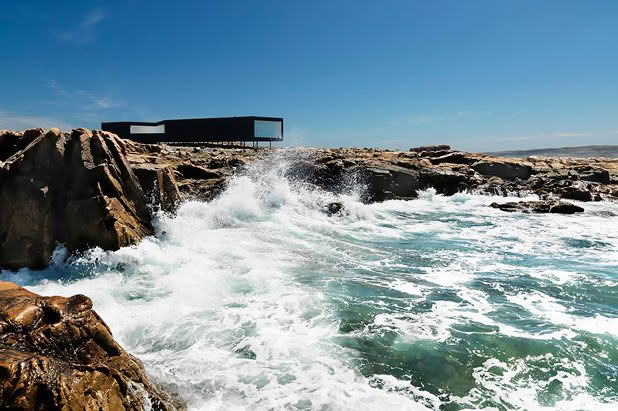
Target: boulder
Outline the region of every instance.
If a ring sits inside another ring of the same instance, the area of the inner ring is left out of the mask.
[[[429,168],[424,168],[419,171],[420,182],[423,187],[433,187],[439,194],[452,195],[458,192],[465,191],[472,185],[469,177],[461,173],[449,169]]]
[[[429,158],[432,164],[436,165],[444,163],[459,164],[463,164],[468,165],[473,163],[477,160],[471,157],[465,153],[461,152],[452,152],[447,154],[436,157]]]
[[[490,204],[490,207],[499,209],[503,211],[510,212],[537,213],[575,214],[576,213],[584,212],[583,208],[567,202],[546,200],[542,200],[538,201],[524,201],[501,203],[495,203]]]
[[[590,188],[585,182],[578,181],[568,185],[557,188],[555,191],[559,196],[565,199],[580,201],[593,201],[594,199],[593,193],[591,192]]]
[[[419,172],[414,170],[393,166],[358,168],[362,181],[366,184],[367,190],[365,201],[382,201],[390,199],[407,199],[417,197],[417,191],[422,187]]]
[[[330,217],[331,216],[342,213],[345,209],[343,203],[339,202],[332,202],[327,204],[322,208],[322,212],[323,212]]]
[[[180,192],[174,176],[173,168],[169,166],[152,164],[140,164],[132,167],[133,172],[136,174],[142,188],[151,200],[152,204],[167,212],[174,212],[180,202],[181,198]]]
[[[22,267],[41,268],[46,266],[57,243],[64,244],[70,251],[97,246],[105,249],[117,249],[137,242],[145,236],[152,234],[151,218],[142,188],[127,162],[118,137],[110,133],[77,129],[70,134],[52,128],[48,133],[38,135],[22,150],[17,151],[7,158],[0,171],[0,268],[18,269]]]
[[[477,173],[487,176],[494,176],[506,179],[515,179],[517,178],[525,180],[529,178],[531,174],[531,167],[520,163],[510,161],[498,160],[479,160],[471,166]]]
[[[605,184],[610,184],[610,175],[608,170],[600,169],[596,168],[592,168],[586,171],[580,172],[579,177],[581,180]]]
[[[141,362],[122,348],[114,339],[109,328],[92,308],[92,301],[84,295],[76,295],[70,298],[58,297],[42,297],[12,283],[0,282],[0,408],[20,410],[141,410],[146,408],[156,410],[170,410],[184,407],[150,381]]]
[[[206,168],[194,165],[190,163],[184,163],[177,166],[176,169],[184,178],[191,179],[214,179],[222,177],[220,172],[210,170]]]

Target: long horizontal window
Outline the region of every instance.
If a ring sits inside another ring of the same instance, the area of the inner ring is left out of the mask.
[[[130,128],[130,133],[133,134],[164,134],[165,132],[165,125],[163,124],[161,125],[153,126],[135,125],[131,125]]]
[[[282,139],[282,123],[279,121],[274,121],[254,120],[254,137],[259,138],[263,138]]]

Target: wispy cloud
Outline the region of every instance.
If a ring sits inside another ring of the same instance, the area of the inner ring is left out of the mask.
[[[73,126],[61,120],[42,116],[28,115],[21,114],[8,111],[4,111],[0,110],[0,129],[21,130],[31,128],[52,128],[56,127],[65,130],[69,130],[73,128]]]
[[[82,104],[87,110],[106,109],[123,106],[120,102],[109,96],[102,96],[80,89],[68,89],[62,86],[55,80],[51,80],[47,85],[59,95],[66,99],[70,100],[75,103]]]
[[[95,8],[88,13],[76,27],[72,30],[60,33],[58,37],[63,40],[68,41],[72,41],[82,44],[91,42],[95,37],[95,27],[104,20],[106,15],[102,8]]]

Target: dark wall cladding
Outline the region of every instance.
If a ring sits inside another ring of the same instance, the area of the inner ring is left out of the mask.
[[[101,124],[101,129],[114,133],[121,137],[143,143],[157,143],[164,142],[174,144],[194,144],[214,142],[238,142],[283,141],[283,118],[249,116],[243,117],[207,118],[166,120],[154,123],[142,122],[106,122]]]

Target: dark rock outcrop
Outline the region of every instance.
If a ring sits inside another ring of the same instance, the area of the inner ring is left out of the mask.
[[[408,199],[417,197],[417,190],[422,187],[418,171],[403,168],[396,166],[381,167],[359,168],[358,171],[362,176],[363,181],[366,182],[368,201],[382,201],[392,199]]]
[[[24,267],[41,268],[46,266],[57,243],[63,244],[70,250],[98,246],[105,249],[115,249],[135,243],[147,235],[152,234],[151,218],[143,191],[125,156],[123,142],[116,136],[106,132],[77,129],[70,134],[53,129],[44,134],[40,128],[12,136],[13,141],[3,153],[4,160],[0,166],[0,267],[14,269]],[[6,142],[8,133],[4,133],[3,137]]]
[[[556,201],[549,201],[525,201],[501,203],[495,203],[490,204],[490,207],[499,209],[503,211],[511,212],[534,213],[544,213],[571,214],[584,212],[583,208],[568,202]]]
[[[342,213],[345,209],[344,204],[341,202],[333,202],[326,204],[322,209],[322,210],[326,215],[331,216]]]
[[[174,212],[181,200],[181,195],[175,179],[173,169],[169,166],[164,166],[153,164],[141,164],[132,168],[138,179],[142,188],[150,199],[152,204],[161,208],[161,210],[168,212]]]
[[[517,178],[525,180],[529,178],[531,174],[531,167],[516,162],[510,161],[481,160],[473,164],[471,167],[480,174],[487,176],[493,176],[505,179],[515,179]]]
[[[109,328],[92,308],[92,301],[87,296],[77,295],[69,298],[59,297],[43,297],[28,291],[12,283],[0,282],[0,408],[18,410],[140,410],[149,407],[154,410],[170,410],[184,407],[176,400],[172,401],[168,395],[162,391],[149,380],[140,361],[125,351],[113,338]]]

